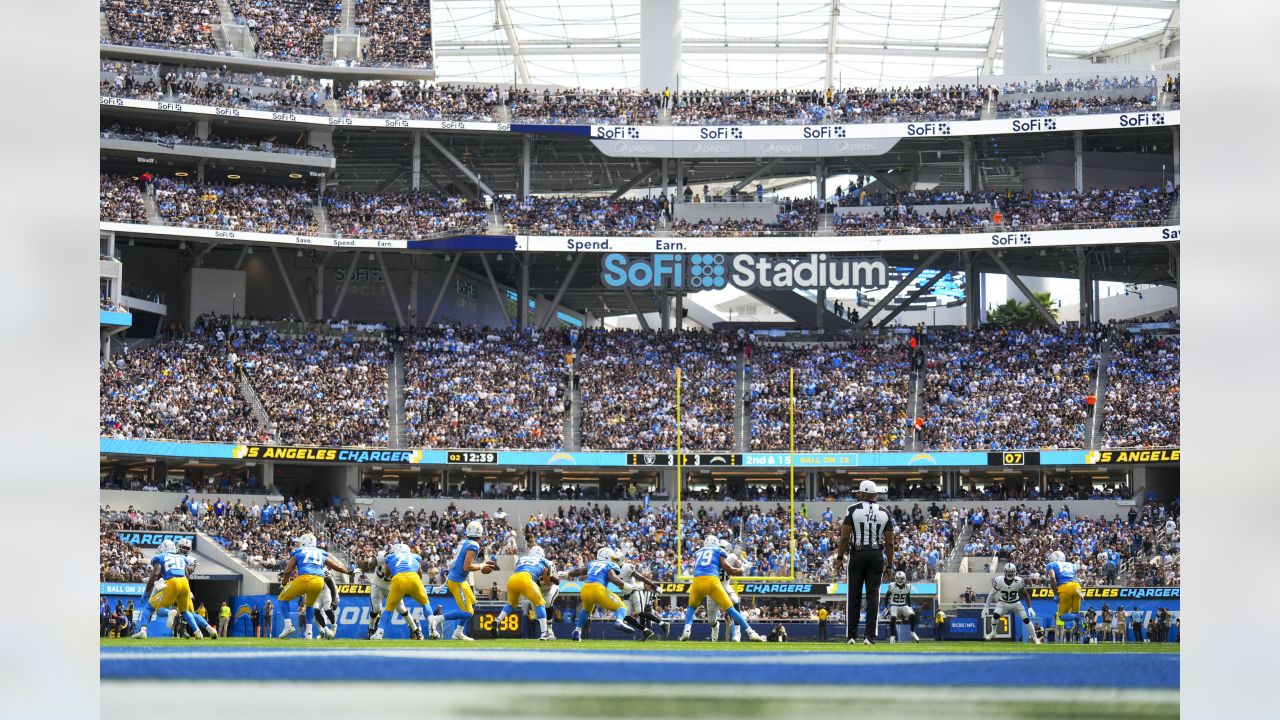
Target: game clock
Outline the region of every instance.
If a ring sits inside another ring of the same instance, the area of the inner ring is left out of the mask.
[[[520,617],[514,614],[509,615],[500,622],[497,620],[498,613],[493,611],[478,611],[474,616],[475,630],[482,637],[490,637],[494,626],[498,628],[498,638],[511,638],[518,639],[522,637],[521,632]]]

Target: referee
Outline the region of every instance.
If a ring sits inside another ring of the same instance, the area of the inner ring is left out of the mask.
[[[878,606],[882,576],[885,567],[894,567],[894,540],[893,523],[888,512],[874,502],[879,490],[874,481],[865,480],[860,483],[857,494],[859,501],[849,507],[842,525],[835,561],[835,567],[843,566],[846,549],[850,550],[847,581],[848,600],[847,621],[847,644],[856,644],[859,615],[865,586],[866,600],[866,623],[863,644],[874,644],[878,625]]]

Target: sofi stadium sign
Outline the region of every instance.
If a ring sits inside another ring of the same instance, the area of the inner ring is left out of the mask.
[[[888,285],[888,268],[883,258],[834,256],[821,252],[799,257],[779,257],[751,254],[694,253],[690,254],[664,253],[633,257],[620,253],[608,253],[602,259],[602,282],[608,288],[710,290],[732,286],[742,289],[761,288],[784,289],[849,288],[880,288]]]

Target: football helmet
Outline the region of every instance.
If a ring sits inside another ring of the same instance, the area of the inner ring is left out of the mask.
[[[466,537],[475,539],[483,536],[483,525],[481,521],[477,520],[471,520],[466,527]]]
[[[530,548],[529,553],[530,556],[540,559],[545,559],[545,552],[539,545],[535,545]]]
[[[172,540],[164,539],[158,547],[158,553],[173,553],[177,552],[176,546]]]
[[[190,538],[184,537],[178,540],[176,545],[179,552],[184,555],[189,554],[192,549],[192,542]]]
[[[314,534],[307,532],[295,539],[299,548],[315,547],[316,541]]]
[[[607,547],[601,547],[598,551],[596,556],[597,560],[608,561],[614,561],[614,554],[613,550]]]
[[[905,584],[907,579],[904,571],[897,571],[894,577],[897,584],[901,585]]]

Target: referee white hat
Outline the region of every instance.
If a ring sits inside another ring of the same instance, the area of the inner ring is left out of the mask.
[[[887,489],[879,487],[873,480],[862,480],[857,491],[860,493],[879,494],[887,491]]]

